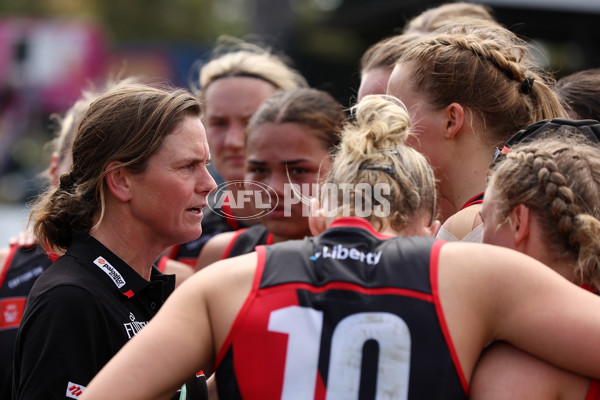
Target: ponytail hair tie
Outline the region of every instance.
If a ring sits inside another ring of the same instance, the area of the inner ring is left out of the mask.
[[[60,189],[64,190],[65,191],[69,191],[73,189],[75,183],[75,179],[71,171],[67,173],[65,173],[60,176],[60,186],[59,184]]]
[[[534,78],[528,77],[524,79],[521,84],[520,89],[523,94],[527,95],[531,93],[534,81]]]

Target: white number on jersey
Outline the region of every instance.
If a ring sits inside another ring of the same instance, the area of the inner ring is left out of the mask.
[[[370,340],[376,341],[379,348],[376,389],[376,399],[407,400],[410,371],[411,339],[409,328],[404,320],[394,314],[382,312],[355,313],[341,320],[335,328],[332,336],[327,385],[327,399],[354,400],[358,398],[364,344]],[[268,327],[269,331],[289,334],[288,341],[282,395],[281,400],[313,400],[315,394],[323,319],[322,312],[311,308],[296,306],[288,306],[271,313]]]

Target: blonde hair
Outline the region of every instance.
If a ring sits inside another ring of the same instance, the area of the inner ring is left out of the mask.
[[[384,196],[390,205],[390,215],[380,216],[373,212],[365,218],[375,227],[379,229],[389,224],[394,230],[399,231],[406,227],[414,217],[428,213],[433,220],[436,207],[435,182],[433,171],[423,156],[415,150],[405,144],[406,139],[411,135],[409,115],[403,104],[397,99],[391,96],[367,95],[351,109],[355,122],[346,124],[342,132],[342,140],[334,157],[331,169],[326,182],[340,188],[337,198],[338,204],[329,204],[329,207],[337,207],[337,216],[345,216],[345,210],[349,208],[350,216],[357,216],[357,204],[372,210],[379,205],[376,199],[359,190],[352,190],[349,204],[342,204],[341,185],[349,184],[356,188],[358,184],[367,184],[373,187],[379,183],[390,189]],[[322,198],[322,203],[326,204],[326,199]]]
[[[199,95],[202,104],[204,104],[206,90],[211,83],[218,79],[229,76],[245,76],[263,80],[273,85],[276,89],[285,90],[304,87],[308,87],[307,81],[298,71],[291,67],[291,63],[285,56],[273,54],[272,49],[254,44],[240,39],[224,35],[218,38],[209,61],[200,66],[198,84],[194,85],[196,94]]]
[[[360,69],[361,73],[377,68],[393,69],[396,62],[404,52],[420,39],[440,28],[450,26],[454,27],[464,25],[480,25],[484,24],[499,25],[492,16],[488,7],[482,5],[463,2],[457,2],[443,5],[429,9],[411,19],[405,26],[401,34],[397,34],[383,39],[369,47],[362,56],[360,62]]]
[[[574,274],[579,284],[591,284],[596,290],[600,289],[600,186],[600,146],[569,134],[560,136],[543,138],[525,144],[517,145],[491,169],[490,185],[494,187],[499,198],[496,215],[501,224],[506,223],[512,210],[521,203],[531,209],[541,227],[542,241],[555,258],[575,261]]]
[[[489,23],[498,24],[492,15],[489,7],[483,5],[464,2],[453,2],[430,8],[410,20],[403,29],[403,34],[408,32],[425,33],[431,32],[443,26],[450,25],[458,25],[475,21],[484,21]]]
[[[362,56],[360,62],[360,72],[364,73],[376,68],[384,68],[391,71],[400,57],[410,46],[423,37],[422,33],[411,33],[396,35],[385,38],[369,47]]]
[[[506,29],[500,26],[474,24],[455,27],[446,27],[413,46],[402,55],[398,62],[411,68],[412,72],[410,83],[417,92],[424,93],[427,100],[434,109],[442,109],[454,102],[459,103],[481,117],[485,127],[481,140],[492,148],[502,144],[517,131],[539,120],[566,117],[566,112],[560,101],[551,88],[554,82],[550,76],[534,64],[529,49],[523,41]]]

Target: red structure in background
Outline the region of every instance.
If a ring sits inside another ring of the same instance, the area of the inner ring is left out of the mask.
[[[0,22],[0,202],[24,201],[34,195],[40,188],[39,182],[33,181],[37,173],[48,166],[41,156],[43,146],[51,136],[48,127],[50,113],[63,114],[80,96],[83,89],[102,88],[108,79],[117,79],[135,75],[155,81],[187,86],[186,79],[191,65],[206,48],[200,45],[184,46],[177,43],[161,42],[112,43],[106,26],[92,20],[15,17],[1,17]]]
[[[30,102],[43,113],[65,110],[79,97],[82,89],[104,74],[108,51],[107,41],[103,29],[92,21],[75,20],[20,18],[0,19],[0,84],[2,88],[25,92],[26,101]]]

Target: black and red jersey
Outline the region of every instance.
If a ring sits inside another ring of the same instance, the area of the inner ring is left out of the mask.
[[[273,244],[273,234],[268,231],[262,224],[257,224],[248,228],[244,228],[237,231],[225,250],[221,258],[221,259],[230,258],[236,256],[253,252],[258,245],[269,245]]]
[[[378,233],[364,220],[356,218],[342,218],[335,221],[327,231],[316,237],[257,248],[258,263],[251,293],[239,313],[217,357],[216,368],[218,390],[220,399],[323,399],[327,398],[446,399],[466,399],[468,388],[447,329],[438,294],[437,273],[439,251],[444,242],[425,237],[389,238]]]
[[[484,196],[484,192],[480,193],[468,200],[461,208],[461,210],[462,210],[473,205],[480,204],[484,203],[483,202]]]
[[[40,245],[24,247],[15,244],[11,246],[0,276],[0,352],[1,356],[0,361],[0,399],[11,399],[12,377],[14,348],[18,329],[22,320],[26,302],[35,280],[59,257],[54,254],[47,255]]]

